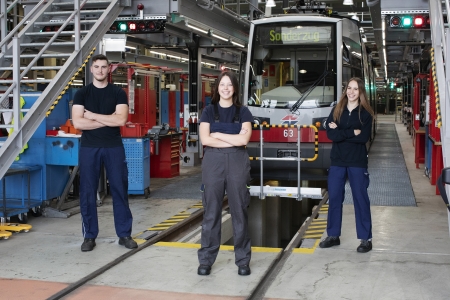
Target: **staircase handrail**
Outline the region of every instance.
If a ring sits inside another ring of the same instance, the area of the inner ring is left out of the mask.
[[[32,10],[18,23],[2,41],[0,41],[0,48],[15,35],[15,34],[21,27],[24,23],[28,22],[28,21],[40,7],[43,3],[47,1],[48,0],[42,0],[35,6],[34,6]],[[10,7],[8,7],[7,11],[10,10],[11,5]],[[50,1],[53,2],[53,1],[54,0]],[[17,2],[19,1],[14,1]]]
[[[46,113],[54,100],[64,88],[64,84],[70,79],[79,67],[87,63],[82,61],[98,43],[109,28],[109,24],[117,17],[124,7],[123,5],[118,5],[120,0],[111,1],[106,9],[84,38],[77,48],[75,41],[75,49],[67,59],[63,67],[56,75],[29,110],[21,121],[18,117],[16,122],[22,124],[18,130],[14,130],[4,143],[0,149],[0,179],[2,178],[11,165],[24,144],[27,143],[46,116]],[[17,102],[19,95],[18,79],[20,72],[18,47],[19,43],[19,38],[14,35],[12,44],[13,48],[13,80],[15,84],[13,91],[13,106],[18,107]],[[79,7],[73,11],[78,11],[81,7],[80,0],[74,0],[74,7]],[[13,115],[17,115],[19,112],[17,108]],[[27,28],[29,24],[19,32],[21,33]],[[75,26],[75,31],[79,30],[79,26]],[[41,16],[36,15],[35,20]],[[88,0],[83,0],[83,5]],[[52,4],[54,0],[48,0]]]

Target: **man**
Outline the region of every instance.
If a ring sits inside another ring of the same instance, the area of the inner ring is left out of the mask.
[[[120,127],[126,123],[128,116],[128,110],[127,95],[121,88],[109,83],[107,79],[110,67],[107,57],[103,55],[94,55],[92,59],[92,65],[90,70],[94,78],[92,83],[77,91],[74,97],[72,112],[72,119],[74,127],[82,131],[79,155],[80,185],[80,207],[82,219],[82,229],[84,240],[80,251],[92,251],[96,245],[95,241],[99,231],[96,201],[98,184],[102,163],[104,164],[109,182],[113,203],[114,220],[116,233],[119,238],[119,244],[131,249],[137,247],[137,243],[131,238],[132,222],[132,216],[128,201],[128,171],[125,156],[125,152],[120,133]]]

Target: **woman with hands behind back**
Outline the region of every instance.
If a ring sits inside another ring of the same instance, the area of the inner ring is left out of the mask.
[[[202,226],[201,247],[198,251],[198,259],[200,264],[197,273],[201,275],[209,275],[218,254],[221,241],[221,226],[223,199],[226,191],[232,220],[235,258],[235,263],[238,267],[238,275],[250,275],[251,246],[248,231],[248,221],[247,210],[250,200],[250,195],[247,186],[250,179],[250,163],[248,154],[245,148],[251,136],[251,123],[254,119],[247,107],[241,105],[239,98],[239,85],[236,75],[231,72],[224,72],[218,77],[210,105],[203,110],[200,121],[200,140],[205,147],[202,165],[202,201],[204,209],[204,216]]]
[[[331,157],[331,165],[329,170],[328,179],[329,207],[328,211],[327,236],[319,245],[322,249],[340,245],[340,239],[342,222],[343,204],[345,196],[345,185],[348,178],[352,192],[354,205],[357,237],[362,242],[357,248],[358,252],[364,253],[372,250],[372,227],[370,205],[367,189],[369,185],[368,156],[366,145],[371,136],[374,112],[368,103],[364,83],[360,78],[350,78],[344,92],[336,106],[331,112],[327,121],[327,136],[332,142]]]

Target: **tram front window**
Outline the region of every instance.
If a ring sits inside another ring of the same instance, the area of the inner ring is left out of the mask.
[[[261,24],[255,30],[251,52],[251,66],[249,82],[248,105],[275,108],[290,108],[295,104],[301,108],[309,108],[330,106],[335,98],[335,72],[336,68],[334,39],[332,33],[334,29],[330,24],[320,25],[311,23],[279,24]],[[300,99],[301,103],[297,103]]]

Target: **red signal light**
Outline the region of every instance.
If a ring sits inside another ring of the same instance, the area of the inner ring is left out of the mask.
[[[131,31],[135,31],[137,30],[137,26],[135,22],[128,22],[128,30]]]
[[[417,28],[421,28],[426,25],[425,18],[423,16],[416,16],[414,17],[413,26]]]

